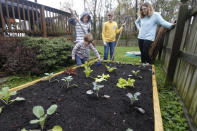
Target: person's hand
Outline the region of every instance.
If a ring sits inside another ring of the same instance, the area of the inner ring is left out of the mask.
[[[174,20],[173,25],[176,25],[177,24],[176,20]]]
[[[73,12],[71,8],[68,8],[71,14],[73,15]]]
[[[75,58],[73,56],[72,60],[75,61]]]
[[[173,23],[172,24],[174,28],[177,23],[175,19]]]
[[[106,46],[106,42],[103,42],[103,45]]]
[[[100,61],[101,60],[100,57],[100,55],[97,59]]]

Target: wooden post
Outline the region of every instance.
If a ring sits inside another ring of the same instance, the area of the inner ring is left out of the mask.
[[[6,8],[7,19],[8,29],[10,32],[11,30],[10,17],[9,13],[8,4],[8,0],[5,0]]]
[[[6,27],[3,14],[2,5],[2,1],[0,0],[0,12],[2,25],[3,31],[7,30],[6,29]]]
[[[30,13],[29,6],[26,8],[28,8],[27,12],[28,16],[28,21],[29,33],[31,33],[31,26],[30,17]]]
[[[32,7],[32,11],[33,23],[33,31],[35,34],[36,30],[35,25],[36,27],[35,22],[34,9],[33,4]]]
[[[21,18],[19,5],[19,0],[17,0],[17,10],[19,19],[18,17],[19,21],[19,23],[20,31],[24,30],[22,29]]]
[[[12,13],[13,14],[14,24],[15,32],[17,32],[17,29],[15,17],[15,12],[14,8],[15,8],[13,4],[13,0],[11,0]]]
[[[173,79],[174,75],[177,62],[179,56],[179,52],[182,39],[184,28],[185,23],[187,19],[188,13],[188,6],[187,4],[183,4],[180,6],[177,22],[175,29],[175,35],[173,40],[172,51],[171,53],[168,67],[165,81],[165,86],[170,85],[168,84],[172,84]]]
[[[27,32],[26,21],[25,11],[24,7],[24,3],[22,4],[23,14],[23,18],[24,24],[25,32]]]
[[[42,27],[43,37],[45,37],[46,39],[47,35],[46,24],[45,14],[44,9],[45,11],[43,4],[41,7],[41,13]]]

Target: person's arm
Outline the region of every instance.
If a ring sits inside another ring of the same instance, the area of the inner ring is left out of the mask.
[[[115,33],[118,34],[123,30],[123,29],[122,25],[119,30],[116,22],[115,24],[116,28]]]
[[[76,25],[77,22],[76,22],[75,18],[69,18],[68,22],[72,24],[72,25]]]
[[[135,24],[138,30],[140,30],[141,24],[141,18],[139,16],[135,22]]]
[[[91,44],[90,43],[89,47],[94,53],[99,60],[100,58],[100,56],[98,52],[95,47]]]
[[[105,28],[106,30],[105,25],[106,27],[105,23],[103,26],[102,33],[102,37],[104,46],[106,46],[106,36],[105,38],[106,33]]]
[[[164,27],[169,29],[170,28],[174,25],[173,24],[168,22],[162,18],[162,16],[158,13],[156,13],[157,24],[158,24]]]
[[[72,60],[75,60],[75,57],[77,49],[80,47],[80,44],[76,44],[72,51]]]

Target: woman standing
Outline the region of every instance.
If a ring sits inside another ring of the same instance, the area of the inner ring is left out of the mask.
[[[143,63],[147,63],[152,64],[151,58],[149,55],[149,50],[151,45],[155,39],[156,32],[157,26],[158,25],[164,26],[166,28],[170,28],[176,23],[170,23],[164,20],[161,15],[157,12],[154,12],[154,11],[151,4],[147,2],[144,2],[140,7],[139,12],[139,16],[135,22],[136,25],[139,31],[138,38],[138,42],[141,54],[141,62]]]

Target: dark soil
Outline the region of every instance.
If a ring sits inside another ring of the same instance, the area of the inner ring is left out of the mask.
[[[45,124],[45,130],[50,129],[55,125],[60,125],[64,131],[126,131],[129,127],[135,131],[154,131],[154,121],[152,91],[152,73],[151,66],[146,66],[146,67],[134,65],[113,63],[105,63],[112,67],[116,66],[118,69],[110,73],[107,72],[106,68],[102,63],[98,68],[96,65],[92,65],[93,72],[91,73],[91,77],[95,77],[103,73],[110,74],[110,78],[106,81],[98,84],[100,85],[104,85],[104,88],[100,89],[99,96],[108,95],[111,97],[109,99],[87,95],[86,91],[93,88],[92,82],[95,81],[91,78],[86,78],[82,67],[76,70],[77,75],[73,75],[73,80],[70,84],[77,84],[79,87],[72,87],[67,90],[66,85],[61,79],[68,75],[62,74],[51,79],[57,79],[61,81],[59,82],[55,81],[50,83],[47,81],[42,81],[35,84],[18,92],[17,96],[25,97],[26,101],[22,102],[13,103],[4,109],[0,116],[0,131],[19,131],[23,128],[30,129],[40,129],[40,124],[29,124],[30,120],[36,119],[32,112],[33,106],[40,105],[46,110],[53,104],[57,104],[58,106],[56,113],[48,117]],[[131,78],[135,78],[135,88],[129,87],[122,89],[117,87],[116,85],[120,77],[128,80],[128,75],[132,75],[131,70],[140,70],[139,75],[143,77],[142,79],[131,76]],[[129,92],[134,93],[138,91],[142,94],[138,97],[139,101],[135,102],[133,106],[131,105],[129,100],[126,94]],[[142,114],[133,107],[135,106],[140,107],[145,110],[145,114]],[[0,103],[1,107],[3,103]]]

